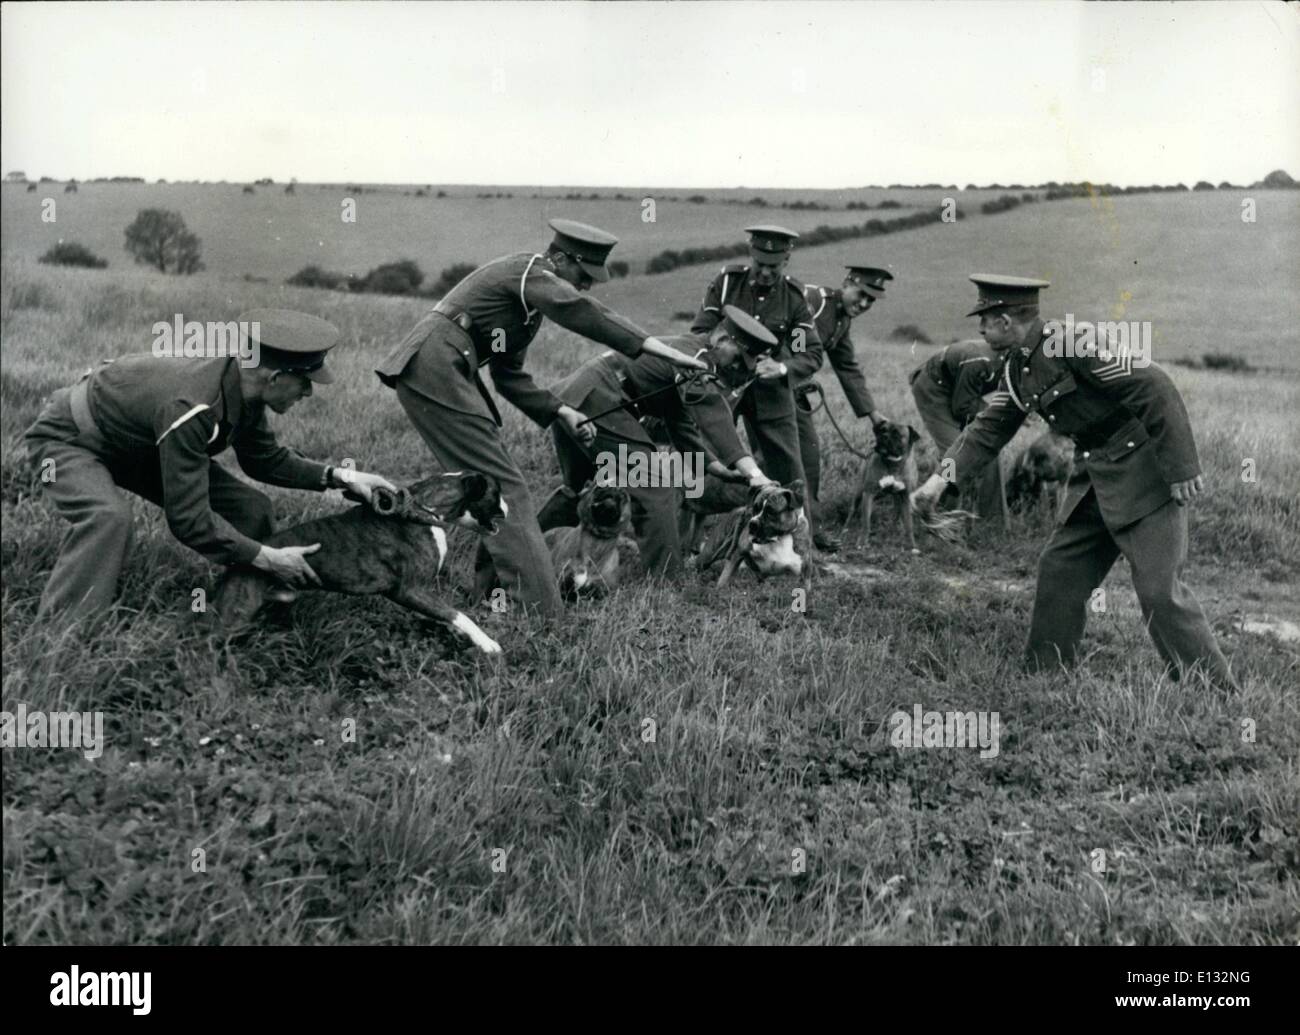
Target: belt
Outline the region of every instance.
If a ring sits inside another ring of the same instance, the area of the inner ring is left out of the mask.
[[[435,305],[433,311],[442,315],[468,333],[473,333],[473,321],[469,314],[458,308],[441,301]]]
[[[97,436],[101,433],[91,414],[88,399],[89,376],[87,375],[77,382],[71,389],[69,400],[72,416],[80,434],[87,436]]]
[[[1109,443],[1112,438],[1122,430],[1133,420],[1133,416],[1123,409],[1114,412],[1106,418],[1091,425],[1084,429],[1069,436],[1078,446],[1090,450],[1100,449]]]

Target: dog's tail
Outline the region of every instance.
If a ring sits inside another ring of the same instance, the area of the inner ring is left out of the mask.
[[[978,516],[966,510],[956,510],[939,511],[931,506],[917,509],[921,525],[927,531],[946,542],[953,543],[961,541],[969,522],[976,520]]]

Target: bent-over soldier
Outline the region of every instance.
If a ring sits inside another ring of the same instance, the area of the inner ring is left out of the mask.
[[[984,397],[996,390],[1001,374],[1002,361],[997,352],[982,339],[973,339],[950,344],[912,371],[909,381],[914,402],[921,419],[934,440],[940,456],[945,455],[960,433],[975,417],[985,405]],[[995,462],[987,467],[980,479],[976,496],[976,508],[982,516],[987,517],[997,512],[1001,501],[1001,477],[999,464]]]
[[[657,356],[644,355],[632,359],[610,352],[590,360],[551,390],[568,404],[595,416],[596,438],[589,446],[578,441],[567,427],[556,422],[551,429],[563,481],[538,514],[541,530],[577,523],[575,499],[582,487],[597,474],[601,454],[617,457],[621,446],[629,458],[637,453],[649,459],[658,447],[641,420],[656,418],[671,448],[679,454],[704,456],[705,472],[725,481],[762,485],[769,482],[739,439],[733,416],[721,389],[707,380],[683,377],[680,368]],[[645,567],[650,574],[676,575],[683,569],[677,522],[681,492],[677,486],[626,484],[633,506],[633,522]],[[726,317],[706,339],[691,334],[664,338],[665,343],[704,361],[722,378],[743,380],[754,367],[745,346],[751,337],[768,345],[776,344],[760,323],[734,307],[727,306]]]
[[[394,487],[383,477],[309,460],[277,442],[265,411],[284,413],[300,399],[312,396],[312,384],[334,381],[324,361],[340,331],[324,320],[297,311],[253,310],[240,316],[241,353],[260,356],[257,365],[244,366],[239,355],[206,359],[133,354],[105,363],[54,395],[24,436],[31,461],[46,473],[44,490],[69,526],[40,602],[38,616],[94,617],[110,608],[132,539],[131,493],[162,507],[173,536],[217,565],[251,565],[295,586],[318,581],[306,558],[317,546],[272,548],[260,542],[274,531],[271,502],[265,494],[243,483],[212,459],[230,446],[243,472],[263,483],[298,489],[346,488],[368,500],[373,486]]]
[[[970,315],[979,315],[982,338],[1005,358],[999,391],[947,451],[959,483],[969,483],[1012,437],[1031,411],[1044,416],[1050,428],[1073,439],[1082,461],[1073,473],[1058,527],[1041,556],[1025,661],[1031,669],[1073,663],[1085,626],[1089,599],[1121,553],[1128,561],[1147,628],[1172,677],[1178,678],[1197,668],[1220,687],[1236,685],[1200,604],[1180,578],[1189,547],[1186,505],[1202,491],[1203,479],[1188,417],[1179,392],[1159,366],[1136,364],[1128,353],[1111,354],[1103,342],[1091,347],[1086,339],[1065,340],[1064,325],[1039,318],[1038,293],[1048,282],[1028,278],[975,275],[980,300]],[[947,484],[942,474],[935,474],[913,494],[913,504],[931,508]]]
[[[524,368],[526,353],[544,318],[627,356],[657,355],[679,366],[701,368],[703,364],[664,344],[629,320],[584,294],[595,283],[610,279],[605,263],[618,238],[585,224],[559,219],[549,222],[556,234],[545,253],[520,252],[490,261],[465,277],[396,345],[375,371],[384,383],[395,389],[400,403],[438,462],[446,469],[470,468],[497,479],[510,513],[498,535],[480,543],[476,564],[478,590],[485,595],[498,581],[516,601],[554,615],[562,606],[550,557],[537,521],[527,482],[501,441],[499,412],[477,372],[486,365],[498,392],[542,428],[559,419],[586,445],[596,434],[582,413],[536,383]]]

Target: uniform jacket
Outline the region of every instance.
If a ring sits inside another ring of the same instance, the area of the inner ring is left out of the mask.
[[[209,466],[213,457],[231,446],[241,469],[255,480],[283,487],[322,490],[325,486],[325,465],[307,459],[276,441],[263,406],[247,404],[242,397],[238,359],[188,359],[135,355],[112,360],[90,374],[87,386],[89,411],[103,442],[101,458],[112,468],[156,464],[160,465],[164,512],[171,532],[182,542],[217,564],[250,563],[262,546],[215,516],[209,505]]]
[[[1076,469],[1060,519],[1063,523],[1090,488],[1094,488],[1104,521],[1115,530],[1137,521],[1171,500],[1170,484],[1194,478],[1201,471],[1191,428],[1181,396],[1167,375],[1156,365],[1141,367],[1109,352],[1101,340],[1089,355],[1047,356],[1043,343],[1052,326],[1036,321],[1025,345],[1012,349],[1005,359],[998,392],[949,449],[959,483],[966,484],[1012,438],[1030,411],[1040,414],[1052,429],[1076,441]]]
[[[467,276],[389,352],[375,372],[390,388],[399,380],[436,402],[465,413],[484,415],[485,409],[500,424],[499,414],[477,376],[478,369],[487,365],[497,392],[544,428],[553,421],[561,403],[552,393],[538,386],[524,368],[526,352],[545,317],[574,332],[631,357],[639,353],[647,332],[555,275],[553,266],[542,254],[518,253],[491,261]],[[432,376],[438,369],[412,371],[411,361],[427,340],[436,336],[461,355],[454,367],[458,377]],[[468,329],[453,322],[460,315],[468,319]]]
[[[760,420],[793,413],[792,385],[806,381],[821,367],[823,358],[822,343],[805,299],[803,284],[786,275],[760,295],[752,278],[750,265],[733,264],[724,267],[709,285],[702,306],[691,327],[692,334],[709,334],[723,319],[723,305],[734,305],[759,320],[776,337],[779,344],[772,358],[787,365],[789,372],[786,378],[754,382],[747,393],[753,400],[755,417]]]
[[[1000,379],[1003,362],[991,346],[980,339],[952,343],[926,361],[918,376],[929,376],[948,393],[951,413],[960,427],[972,421],[984,404],[984,396],[995,389]]]
[[[874,402],[857,359],[855,347],[850,336],[851,318],[842,306],[842,290],[809,285],[805,289],[805,299],[815,323],[825,356],[835,373],[856,417],[863,417],[875,410]]]
[[[564,403],[591,415],[645,396],[642,400],[604,415],[595,422],[602,428],[630,441],[641,442],[654,449],[654,441],[638,418],[649,416],[661,420],[674,449],[682,453],[701,452],[729,467],[750,452],[740,442],[733,415],[719,388],[709,383],[693,382],[673,387],[680,369],[660,357],[644,355],[631,359],[609,351],[585,364],[551,389]],[[707,346],[707,341],[689,335],[661,339],[690,355]]]

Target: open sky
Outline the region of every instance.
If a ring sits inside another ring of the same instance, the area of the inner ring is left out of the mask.
[[[269,176],[277,180],[675,187],[849,187],[869,184],[1074,181],[1251,183],[1279,166],[1300,177],[1300,4],[974,2],[439,3],[5,3],[0,14],[3,92],[0,108],[0,163],[5,171],[83,179],[108,175],[243,181]]]

